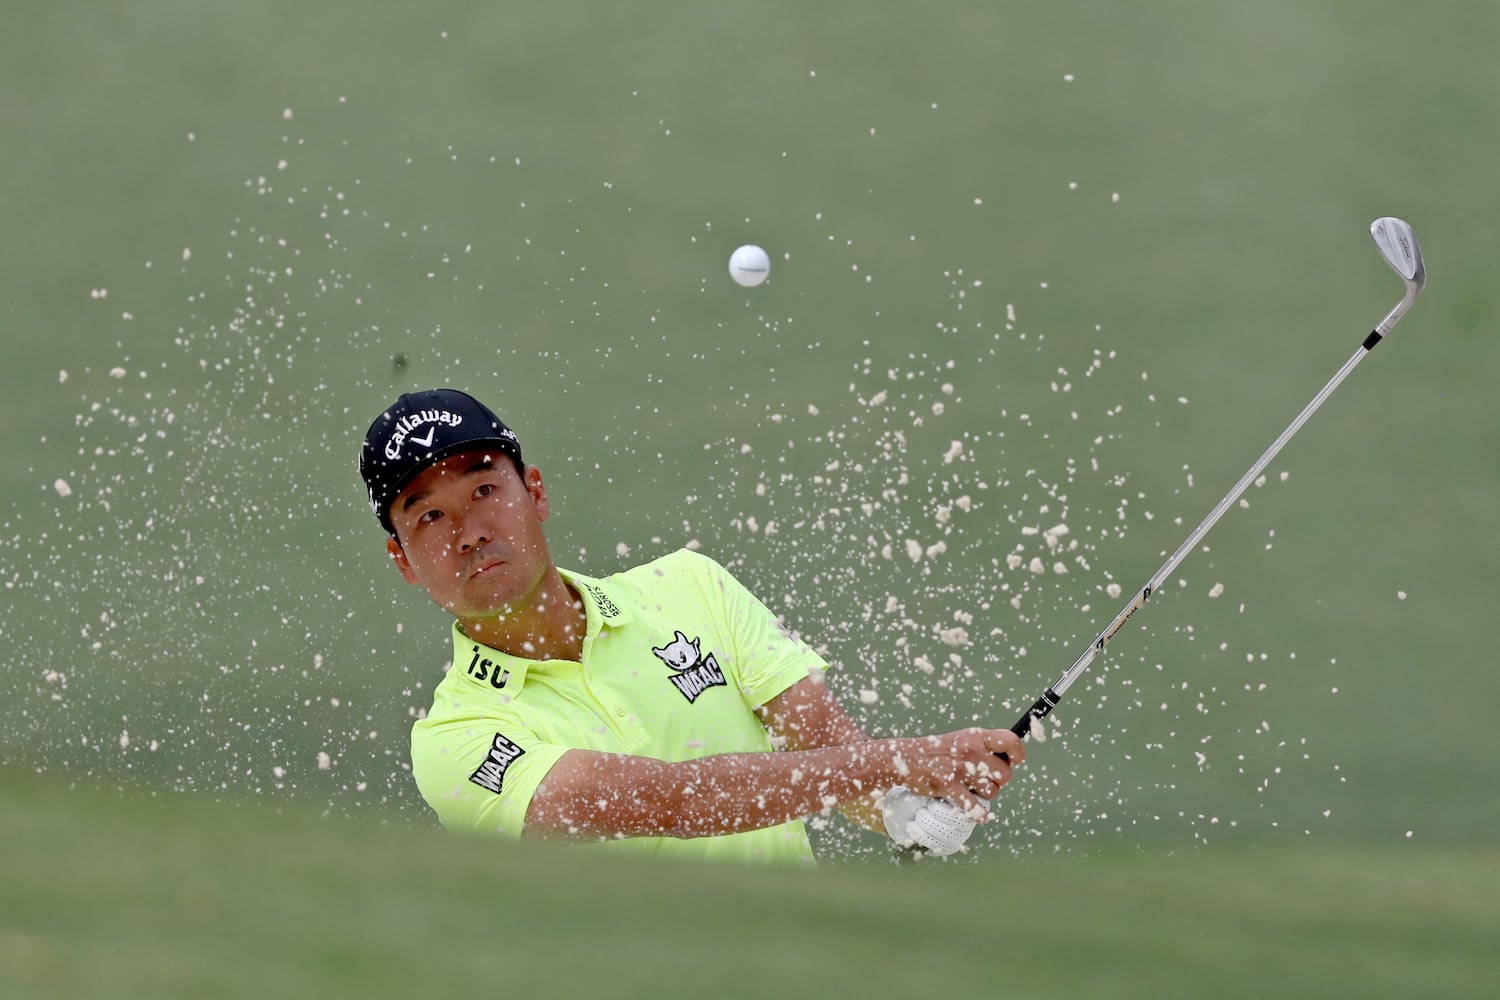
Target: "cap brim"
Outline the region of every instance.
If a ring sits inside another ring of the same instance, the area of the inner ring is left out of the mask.
[[[435,449],[420,461],[415,463],[393,482],[388,500],[382,506],[381,521],[391,535],[396,534],[389,514],[400,494],[420,475],[434,465],[450,457],[467,452],[496,451],[516,461],[520,460],[519,450],[514,442],[507,439],[497,437],[465,440],[451,443],[443,447]]]

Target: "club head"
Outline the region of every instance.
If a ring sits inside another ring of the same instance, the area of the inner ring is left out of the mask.
[[[1371,224],[1371,238],[1389,265],[1414,289],[1413,295],[1425,285],[1425,271],[1420,247],[1411,227],[1403,220],[1392,217],[1381,217]]]
[[[1372,339],[1367,340],[1366,347],[1371,347],[1390,331],[1411,306],[1425,285],[1425,269],[1419,244],[1410,226],[1402,220],[1394,217],[1381,217],[1371,224],[1371,238],[1389,265],[1403,278],[1406,288],[1402,299],[1372,331]]]

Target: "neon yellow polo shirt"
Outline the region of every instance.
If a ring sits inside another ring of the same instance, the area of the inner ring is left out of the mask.
[[[572,748],[646,756],[674,762],[727,753],[773,751],[756,709],[826,664],[812,649],[783,630],[769,609],[712,559],[684,549],[601,580],[560,570],[581,597],[588,621],[581,660],[523,660],[469,639],[454,622],[454,665],[435,689],[431,711],[412,728],[412,771],[421,793],[447,828],[520,837],[531,797],[553,764]],[[801,820],[761,830],[687,840],[645,837],[609,841],[612,846],[667,855],[729,860],[811,862],[812,855]]]

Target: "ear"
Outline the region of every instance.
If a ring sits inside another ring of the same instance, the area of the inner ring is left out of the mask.
[[[535,506],[539,520],[545,521],[550,513],[550,506],[540,470],[535,466],[527,465],[522,474],[522,481]]]
[[[418,584],[419,582],[402,547],[395,538],[387,538],[387,551],[403,578],[410,584]]]

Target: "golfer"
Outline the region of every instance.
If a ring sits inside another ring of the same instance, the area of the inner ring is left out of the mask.
[[[417,786],[446,828],[506,836],[600,842],[662,855],[782,862],[813,860],[802,818],[838,807],[852,820],[901,844],[943,856],[959,850],[1026,752],[1022,741],[1009,731],[972,728],[915,738],[870,739],[822,682],[827,664],[714,560],[687,549],[599,579],[555,565],[543,533],[550,502],[540,469],[524,463],[518,437],[485,404],[453,388],[404,394],[370,424],[360,463],[372,510],[387,533],[387,550],[400,574],[453,616],[453,664],[435,690],[431,710],[412,727],[412,767]]]

